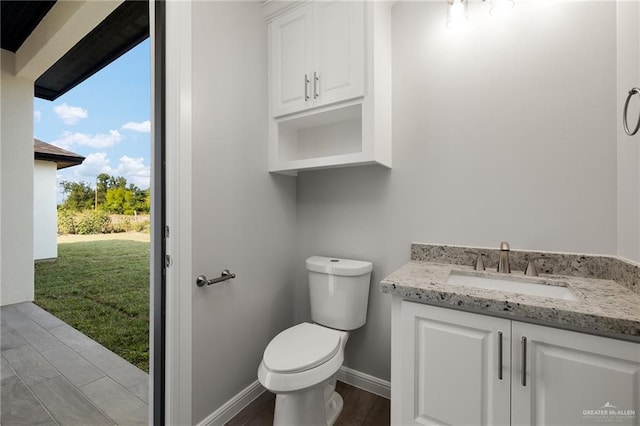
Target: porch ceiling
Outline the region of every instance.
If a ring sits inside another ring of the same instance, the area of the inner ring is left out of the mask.
[[[149,0],[126,0],[121,4],[52,65],[39,75],[35,82],[35,96],[43,99],[54,100],[102,69],[144,40],[149,37]],[[1,48],[20,55],[23,43],[26,47],[30,42],[25,42],[56,3],[56,0],[40,1],[16,1],[2,0],[0,4],[1,32]]]
[[[1,24],[0,46],[1,48],[15,53],[44,17],[55,4],[56,0],[44,1],[10,1],[4,0],[0,2],[0,16]]]
[[[35,81],[35,96],[44,99],[53,100],[70,90],[117,59],[144,40],[149,37],[149,5],[148,0],[126,0],[118,7],[103,21],[82,39],[68,52]]]

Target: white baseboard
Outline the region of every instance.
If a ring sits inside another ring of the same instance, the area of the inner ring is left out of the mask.
[[[232,398],[214,412],[200,422],[197,426],[222,426],[228,422],[263,393],[267,390],[257,380]],[[341,367],[337,374],[337,379],[348,384],[386,398],[390,400],[390,382],[378,378],[346,367]]]
[[[242,411],[246,407],[263,393],[267,390],[257,380],[232,398],[214,412],[200,422],[197,426],[221,426],[225,424]]]
[[[390,391],[391,389],[390,382],[378,378],[343,366],[338,372],[337,379],[345,383],[383,397],[389,399],[391,395]]]

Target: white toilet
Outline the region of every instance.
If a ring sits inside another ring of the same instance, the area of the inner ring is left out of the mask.
[[[258,370],[259,381],[267,389],[276,394],[274,426],[332,425],[342,410],[343,400],[335,390],[336,374],[344,361],[344,350],[349,335],[348,330],[354,330],[365,324],[366,319],[372,262],[314,256],[305,261],[308,274],[311,308],[311,317],[314,323],[303,323],[285,330],[279,334],[268,344]]]

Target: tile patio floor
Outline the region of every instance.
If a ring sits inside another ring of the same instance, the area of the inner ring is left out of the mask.
[[[1,378],[0,397],[0,423],[4,426],[29,425],[148,425],[148,374],[144,372],[47,312],[32,303],[21,303],[0,308],[0,374]]]

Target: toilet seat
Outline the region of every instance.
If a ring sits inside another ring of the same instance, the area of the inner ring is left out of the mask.
[[[301,323],[278,334],[269,344],[264,352],[263,360],[266,367],[270,370],[277,373],[295,373],[305,371],[317,367],[333,357],[337,352],[340,346],[341,332],[314,324],[308,323]]]
[[[340,368],[344,360],[344,348],[348,339],[349,333],[345,331],[336,330],[309,323],[303,323],[284,331],[274,338],[268,346],[258,369],[258,378],[261,384],[271,392],[278,393],[296,392],[319,384],[330,379]],[[304,344],[315,347],[305,357],[297,358],[295,353],[302,349]],[[302,340],[296,343],[287,341],[290,336],[289,331],[295,329],[291,334],[301,333]],[[277,353],[285,353],[285,357],[293,362],[286,364],[280,363],[275,358]],[[334,335],[337,339],[337,347],[332,344]],[[320,336],[323,343],[312,341]],[[279,368],[288,371],[275,371],[271,367]],[[281,339],[280,336],[286,336]]]

